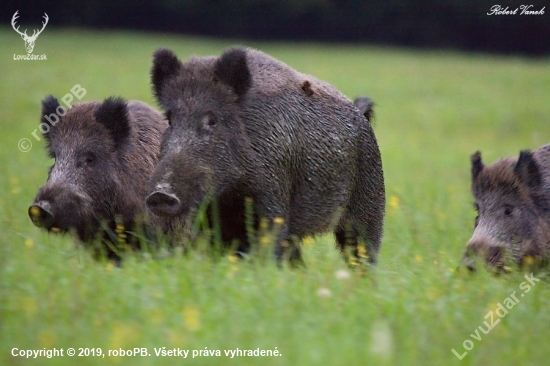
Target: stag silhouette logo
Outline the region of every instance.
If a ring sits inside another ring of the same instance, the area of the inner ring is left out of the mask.
[[[16,20],[19,16],[18,15],[18,11],[16,11],[12,18],[11,24],[14,30],[19,34],[20,34],[25,43],[25,47],[28,54],[32,53],[37,38],[42,32],[45,28],[47,24],[49,19],[46,13],[44,13],[44,22],[42,22],[42,29],[38,30],[34,30],[32,35],[30,36],[27,35],[27,29],[23,32],[19,31],[19,25],[16,29]]]

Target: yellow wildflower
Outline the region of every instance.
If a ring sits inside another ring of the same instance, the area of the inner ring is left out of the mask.
[[[268,245],[270,242],[271,241],[269,236],[267,235],[262,235],[259,239],[259,243],[262,245]]]
[[[34,243],[32,239],[28,238],[26,238],[24,242],[24,245],[28,248],[32,248],[34,245]]]
[[[201,325],[200,320],[200,313],[198,308],[194,305],[189,305],[184,308],[182,312],[183,320],[185,327],[190,331],[195,331],[199,329],[200,329]]]
[[[114,264],[112,262],[108,262],[106,265],[106,268],[107,272],[113,272],[114,268]]]
[[[314,240],[312,236],[307,236],[303,238],[302,242],[304,246],[309,246],[313,244],[314,242]]]
[[[390,197],[389,202],[389,206],[393,209],[395,209],[399,208],[400,202],[399,197],[398,197],[394,195]]]
[[[38,335],[38,342],[40,347],[43,348],[52,348],[55,346],[56,342],[56,334],[50,329],[45,329],[47,330],[42,330]]]
[[[136,342],[139,333],[137,327],[131,323],[126,323],[118,322],[114,324],[111,337],[110,348],[112,349],[116,349],[128,347]]]
[[[25,312],[26,313],[30,315],[36,314],[38,310],[38,305],[36,301],[33,297],[27,297],[23,299],[22,307]]]

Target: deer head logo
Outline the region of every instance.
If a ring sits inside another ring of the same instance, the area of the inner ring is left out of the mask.
[[[46,12],[44,16],[45,21],[41,23],[44,25],[40,31],[34,30],[31,36],[26,35],[26,29],[23,33],[19,31],[19,25],[16,29],[16,20],[18,17],[18,11],[16,11],[12,18],[11,24],[13,28],[17,33],[21,35],[22,39],[24,40],[27,53],[32,53],[35,43],[37,38],[47,25],[49,19]]]

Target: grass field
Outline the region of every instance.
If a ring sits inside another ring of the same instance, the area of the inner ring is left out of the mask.
[[[190,55],[218,54],[233,41],[150,34],[47,29],[38,39],[33,53],[47,55],[47,61],[13,61],[13,54],[25,54],[24,43],[12,29],[0,28],[0,108],[3,127],[0,140],[0,365],[190,364],[337,365],[520,365],[548,364],[550,329],[550,288],[547,274],[535,274],[541,279],[527,294],[519,287],[525,279],[520,271],[498,277],[481,270],[473,276],[457,269],[475,217],[469,190],[469,155],[479,148],[487,162],[550,142],[550,60],[356,46],[285,43],[248,43],[282,60],[299,70],[330,82],[350,98],[363,93],[375,100],[375,129],[382,153],[388,199],[385,234],[377,268],[367,277],[348,271],[329,234],[306,242],[303,248],[306,270],[279,270],[270,260],[234,261],[229,256],[216,259],[203,250],[157,260],[138,254],[127,256],[122,268],[94,260],[69,237],[50,236],[33,227],[26,211],[38,188],[45,182],[51,161],[45,156],[44,143],[31,136],[39,123],[41,99],[51,93],[61,99],[77,83],[88,91],[83,100],[99,100],[113,94],[154,104],[148,77],[153,50],[161,46],[173,49],[184,60]],[[151,357],[68,357],[66,353],[69,347],[94,349],[93,353],[145,348]],[[487,335],[480,331],[488,313],[515,293],[519,301]],[[11,356],[13,348],[27,350],[64,349],[65,357],[29,359]],[[277,350],[280,355],[271,357],[225,356],[224,350]],[[160,348],[190,350],[188,358],[155,356]],[[29,152],[20,152],[17,141],[26,137],[34,144]],[[222,356],[193,356],[192,351],[219,350]]]

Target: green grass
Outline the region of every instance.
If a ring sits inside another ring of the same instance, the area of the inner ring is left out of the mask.
[[[88,253],[75,245],[73,238],[48,235],[33,227],[26,213],[52,162],[45,156],[43,141],[36,141],[30,133],[38,128],[41,98],[50,93],[60,98],[77,83],[88,90],[84,100],[99,100],[113,94],[154,104],[148,77],[153,51],[160,46],[172,48],[179,56],[218,54],[234,41],[136,33],[48,29],[38,38],[34,54],[47,54],[48,61],[13,61],[13,54],[25,54],[23,42],[10,28],[0,28],[2,82],[0,86],[0,114],[3,128],[0,137],[0,343],[0,365],[38,365],[111,364],[129,365],[172,364],[359,365],[546,364],[550,356],[547,345],[550,334],[549,284],[543,279],[488,333],[473,343],[474,347],[460,362],[450,350],[464,353],[463,343],[485,320],[486,313],[516,291],[524,279],[519,271],[499,278],[482,271],[472,276],[456,270],[473,225],[474,214],[469,188],[469,155],[480,148],[487,162],[550,142],[550,60],[392,49],[375,47],[289,43],[249,43],[303,71],[333,84],[350,98],[363,93],[376,101],[375,129],[382,152],[388,200],[384,239],[377,268],[366,278],[352,272],[350,279],[337,279],[336,272],[347,268],[335,249],[332,235],[323,236],[303,247],[306,270],[278,270],[272,261],[234,261],[226,257],[216,260],[202,250],[153,261],[138,253],[127,257],[122,268],[92,260]],[[151,357],[69,357],[26,359],[10,356],[12,349],[99,348],[103,351],[147,347]],[[278,357],[200,357],[193,359],[154,356],[154,348],[198,350],[276,349],[283,355]],[[16,145],[22,137],[30,139],[34,147],[24,154]]]

